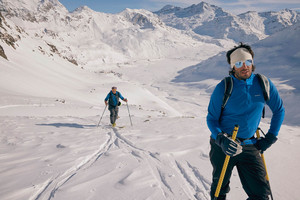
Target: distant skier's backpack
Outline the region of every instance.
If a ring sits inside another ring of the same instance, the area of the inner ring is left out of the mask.
[[[113,92],[110,92],[109,103],[109,105],[113,107],[121,105],[120,104],[119,98],[120,96],[118,90],[115,95],[114,93],[113,95]],[[114,105],[113,97],[114,95],[117,101],[117,105]]]
[[[225,83],[225,88],[224,93],[223,100],[221,108],[221,112],[220,117],[221,118],[223,111],[227,103],[229,98],[231,95],[233,87],[233,79],[230,75],[229,77],[225,77],[223,80]],[[270,86],[269,81],[267,77],[261,74],[256,74],[256,75],[258,78],[261,88],[262,88],[265,101],[268,101],[270,98]],[[265,106],[263,110],[262,116],[264,119],[265,113]]]

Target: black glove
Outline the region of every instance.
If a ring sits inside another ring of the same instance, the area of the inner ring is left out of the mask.
[[[273,144],[277,141],[277,137],[273,134],[271,133],[267,133],[265,137],[262,137],[258,139],[255,145],[258,150],[261,150],[262,153],[267,149]]]
[[[235,156],[241,153],[242,151],[242,145],[241,147],[239,140],[235,141],[226,133],[219,133],[217,136],[215,141],[217,145],[221,147],[221,148],[225,154],[231,156]]]

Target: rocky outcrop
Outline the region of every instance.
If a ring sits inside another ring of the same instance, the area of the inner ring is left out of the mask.
[[[77,66],[78,66],[78,64],[76,60],[71,56],[72,57],[68,57],[64,56],[63,58],[67,60],[71,63]]]
[[[0,56],[6,59],[7,60],[8,60],[6,55],[2,46],[0,44]]]
[[[11,35],[7,33],[2,33],[1,31],[0,35],[0,39],[6,43],[8,45],[14,48],[14,49],[16,48],[15,45],[16,40]]]
[[[0,39],[8,45],[14,48],[15,50],[15,45],[16,39],[11,35],[7,33],[7,29],[4,27],[7,26],[5,27],[11,28],[6,22],[4,18],[1,13],[0,11],[0,38]],[[5,26],[4,25],[5,23]]]
[[[0,31],[1,29],[0,35],[0,39],[2,40],[4,39],[1,39],[5,37],[3,33],[2,32],[7,30],[3,27],[3,23],[4,19],[0,11]],[[2,46],[0,44],[0,56],[6,59],[7,59],[7,57],[4,50]]]

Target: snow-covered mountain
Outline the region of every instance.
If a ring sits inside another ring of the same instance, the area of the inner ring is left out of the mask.
[[[253,42],[265,38],[270,35],[296,23],[300,20],[300,16],[298,12],[286,9],[279,12],[264,12],[260,13],[252,11],[236,16],[225,11],[221,8],[204,2],[185,8],[176,7],[169,5],[164,7],[155,13],[168,25],[181,30],[189,30],[201,35],[207,35],[216,38],[224,38],[231,39],[237,42],[243,41],[244,42]]]
[[[7,0],[2,0],[0,5],[2,15],[11,25],[10,29],[14,29],[14,27],[20,27],[24,32],[23,37],[30,37],[40,41],[41,44],[32,48],[32,50],[39,51],[50,56],[54,53],[64,58],[77,65],[88,67],[96,67],[111,63],[126,63],[133,60],[156,59],[166,57],[173,57],[179,54],[182,56],[193,57],[188,50],[195,48],[199,49],[198,53],[205,54],[201,52],[201,45],[208,45],[214,48],[220,48],[228,43],[224,40],[219,40],[198,36],[195,34],[183,34],[180,30],[167,26],[154,14],[146,10],[138,10],[126,9],[122,12],[118,14],[109,14],[96,12],[85,6],[77,9],[71,13],[67,11],[65,7],[56,0],[32,1],[30,5],[27,1],[19,0],[13,4]],[[185,54],[176,50],[186,48]],[[22,35],[18,40],[22,40]]]
[[[238,17],[247,23],[251,29],[256,30],[263,33],[267,35],[271,35],[286,28],[299,22],[300,20],[300,16],[299,12],[287,9],[283,9],[282,11],[276,12],[268,11],[270,12],[265,12],[257,13],[259,12],[250,11],[246,13],[238,15]]]
[[[157,14],[167,25],[174,27],[178,29],[187,30],[191,29],[193,30],[204,23],[205,22],[212,21],[220,17],[227,17],[232,15],[228,13],[221,8],[204,2],[202,2],[196,5],[194,3],[192,6],[185,8],[177,7],[170,5],[165,6],[160,10],[153,13]]]
[[[179,54],[183,57],[194,57],[191,53],[193,49],[200,49],[196,54],[205,54],[202,46],[207,45],[220,50],[224,47],[232,46],[234,41],[252,42],[262,39],[299,21],[299,13],[287,9],[280,12],[268,12],[264,13],[250,12],[236,16],[225,11],[221,8],[204,2],[185,8],[175,7],[169,5],[154,13],[144,10],[138,10],[126,9],[122,12],[117,14],[111,14],[96,12],[85,6],[79,8],[70,13],[58,0],[34,0],[30,1],[18,0],[12,2],[8,0],[0,0],[1,20],[3,22],[1,34],[2,41],[15,41],[9,43],[21,42],[22,38],[30,37],[40,41],[40,45],[31,47],[31,50],[37,51],[49,56],[56,54],[76,65],[95,68],[112,63],[117,64],[127,63],[135,60],[156,59],[168,57],[175,57]],[[1,51],[5,56],[5,47],[3,46]],[[185,51],[176,51],[185,47]],[[4,29],[5,23],[9,25]]]

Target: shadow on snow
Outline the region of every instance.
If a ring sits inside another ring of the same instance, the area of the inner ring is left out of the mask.
[[[53,126],[57,128],[63,127],[76,128],[93,128],[97,126],[95,125],[85,125],[74,123],[51,123],[49,124],[37,124],[35,125],[42,126]]]

